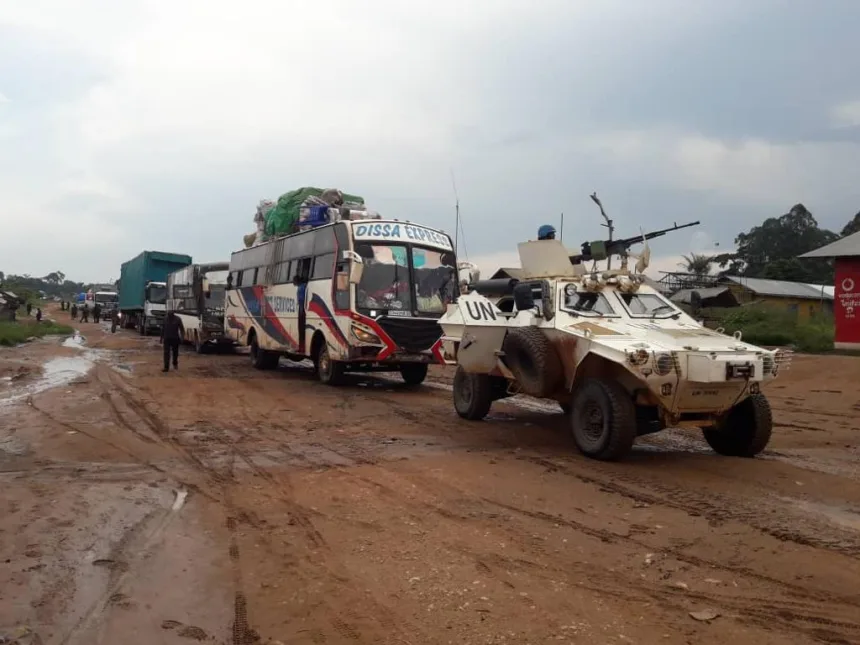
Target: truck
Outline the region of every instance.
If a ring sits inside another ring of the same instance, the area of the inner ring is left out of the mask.
[[[161,329],[166,311],[167,289],[166,281],[169,274],[192,263],[192,258],[188,255],[157,251],[145,251],[121,265],[120,279],[117,284],[119,295],[119,309],[122,326],[127,329],[137,329],[142,336]]]
[[[118,306],[118,295],[117,291],[107,290],[102,291],[95,291],[93,299],[95,304],[97,304],[100,308],[100,316],[102,320],[111,320],[113,310]]]
[[[169,274],[167,278],[167,311],[173,311],[180,320],[183,342],[192,344],[197,353],[204,353],[209,348],[234,347],[236,342],[225,332],[224,320],[225,312],[225,298],[229,268],[229,262],[216,262],[201,264],[191,264]]]

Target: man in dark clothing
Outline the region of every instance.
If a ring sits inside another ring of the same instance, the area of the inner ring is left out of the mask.
[[[95,304],[93,310],[93,322],[98,323],[100,320],[101,311],[101,307],[99,304]]]
[[[173,311],[168,312],[162,327],[161,334],[161,342],[163,346],[163,362],[164,360],[163,372],[169,372],[171,353],[172,355],[172,362],[174,369],[178,369],[178,352],[181,339],[181,323]]]
[[[77,316],[78,311],[76,303],[72,303],[70,311],[71,315],[71,320],[75,320]]]
[[[119,311],[116,307],[111,310],[111,333],[115,333],[120,321]]]
[[[28,316],[31,315],[32,309],[32,304],[28,302],[26,306],[26,311]]]
[[[35,318],[36,316],[37,323],[40,323],[42,319],[42,312],[40,308],[37,308]]]
[[[82,313],[81,322],[89,322],[89,307],[87,303],[85,303],[82,309]]]

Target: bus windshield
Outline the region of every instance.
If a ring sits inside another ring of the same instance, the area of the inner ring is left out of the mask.
[[[118,301],[118,295],[115,293],[96,293],[94,297],[95,302],[102,303],[114,303]]]
[[[358,309],[378,309],[410,315],[414,312],[430,314],[443,314],[448,303],[456,298],[457,282],[457,273],[452,253],[427,248],[415,247],[411,249],[403,245],[374,245],[362,242],[356,244],[356,252],[363,258],[364,266],[361,280],[358,286],[356,305]],[[415,283],[410,285],[409,258],[411,257]]]

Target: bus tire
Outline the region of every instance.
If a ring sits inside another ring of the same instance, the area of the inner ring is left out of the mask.
[[[251,338],[250,353],[252,364],[257,370],[268,370],[275,369],[278,364],[279,357],[277,353],[261,349],[257,342],[256,335]]]
[[[324,384],[335,386],[341,385],[344,381],[345,367],[343,363],[332,359],[329,352],[327,343],[322,341],[316,354],[314,361],[318,378]]]
[[[425,363],[405,363],[400,365],[399,369],[402,377],[405,383],[410,386],[418,386],[425,380],[428,372],[428,365]]]

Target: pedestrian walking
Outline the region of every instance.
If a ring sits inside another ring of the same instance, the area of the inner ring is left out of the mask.
[[[101,312],[101,307],[99,304],[95,304],[93,310],[93,322],[97,324],[100,320]]]
[[[174,369],[178,371],[178,354],[181,337],[181,326],[178,318],[173,311],[169,311],[161,328],[161,337],[160,341],[163,346],[163,372],[168,372],[172,356],[172,364]]]
[[[85,303],[82,309],[81,320],[81,322],[89,322],[89,307],[87,303]]]
[[[78,311],[76,303],[72,303],[70,311],[71,315],[71,320],[76,320],[77,315]]]
[[[36,313],[36,317],[37,323],[40,323],[42,319],[42,312],[40,308],[37,308]]]

